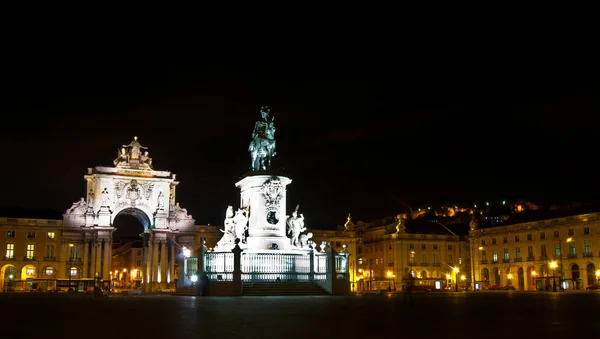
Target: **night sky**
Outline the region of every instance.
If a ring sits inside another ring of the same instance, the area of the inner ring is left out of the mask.
[[[222,224],[227,205],[239,206],[239,191],[234,185],[250,167],[248,149],[254,122],[260,119],[259,108],[268,104],[276,121],[277,154],[272,167],[282,168],[293,181],[288,187],[287,208],[290,214],[298,203],[309,228],[333,228],[344,223],[349,211],[356,220],[368,221],[404,212],[405,205],[465,202],[499,199],[528,199],[549,200],[596,199],[600,187],[597,172],[599,112],[597,85],[583,63],[495,54],[493,60],[481,54],[443,56],[434,53],[409,59],[336,59],[319,62],[274,62],[269,65],[243,64],[170,63],[166,61],[114,56],[106,59],[85,60],[75,57],[41,61],[32,56],[14,61],[3,73],[4,90],[2,102],[2,183],[0,205],[65,210],[85,194],[86,167],[111,166],[120,145],[128,144],[135,134],[149,150],[155,169],[172,171],[180,182],[176,199],[192,214],[198,224]]]

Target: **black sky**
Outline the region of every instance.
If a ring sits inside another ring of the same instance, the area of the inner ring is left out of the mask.
[[[119,57],[86,59],[77,56],[38,60],[32,55],[4,66],[2,77],[5,89],[2,98],[2,190],[0,206],[46,207],[64,210],[85,194],[84,176],[87,167],[111,165],[118,148],[137,135],[142,145],[149,147],[155,169],[172,171],[180,181],[177,200],[193,215],[198,224],[221,224],[227,204],[237,206],[240,192],[233,185],[249,167],[248,142],[261,105],[269,105],[276,120],[277,155],[273,167],[282,167],[293,181],[288,188],[288,211],[299,204],[310,228],[332,228],[344,222],[349,211],[359,220],[369,220],[395,214],[405,210],[398,198],[410,204],[498,199],[596,199],[599,186],[596,167],[599,119],[596,68],[580,60],[532,56],[518,51],[463,53],[431,50],[423,55],[407,57],[332,58],[327,61],[217,64],[173,62],[158,59]]]

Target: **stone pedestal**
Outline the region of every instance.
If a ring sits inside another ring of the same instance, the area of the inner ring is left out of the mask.
[[[168,215],[164,208],[160,208],[154,215],[154,223],[153,227],[156,228],[164,229],[168,228]]]
[[[290,179],[286,177],[273,175],[252,175],[246,177],[235,184],[241,189],[241,207],[249,209],[250,213],[248,225],[248,234],[246,248],[254,250],[278,249],[283,250],[290,248],[290,241],[286,234],[286,186],[291,183]]]
[[[109,227],[112,225],[111,219],[111,215],[112,213],[109,208],[108,206],[102,206],[99,211],[98,214],[98,226],[102,226]]]

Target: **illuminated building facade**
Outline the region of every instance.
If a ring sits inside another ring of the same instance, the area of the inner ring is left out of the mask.
[[[68,281],[70,274],[72,279],[77,280],[82,277],[82,256],[83,248],[80,243],[70,247],[68,237],[64,234],[62,220],[11,218],[0,218],[0,247],[2,251],[0,255],[0,290],[5,291],[56,290],[57,286],[57,280]]]
[[[508,219],[504,226],[482,227],[476,222],[472,223],[470,233],[470,246],[474,259],[472,268],[477,284],[483,288],[513,288],[517,290],[559,290],[584,289],[597,283],[600,276],[600,214],[597,206],[532,212],[527,216],[518,214]]]
[[[408,221],[399,217],[397,220],[381,225],[366,224],[358,225],[356,244],[357,269],[356,278],[359,290],[401,290],[413,285],[413,289],[436,290],[455,288],[457,279],[459,288],[463,289],[467,287],[470,276],[469,268],[470,260],[468,244],[464,239],[442,226],[434,223],[427,223],[425,226],[417,220]]]

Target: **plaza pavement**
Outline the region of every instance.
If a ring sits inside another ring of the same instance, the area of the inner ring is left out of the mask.
[[[235,339],[254,338],[489,338],[596,337],[600,332],[600,291],[589,291],[580,293],[500,292],[416,293],[411,296],[400,294],[357,296],[280,297],[193,297],[166,295],[157,295],[96,297],[80,294],[10,293],[0,294],[1,317],[3,325],[1,338],[231,338]]]

